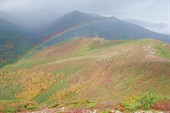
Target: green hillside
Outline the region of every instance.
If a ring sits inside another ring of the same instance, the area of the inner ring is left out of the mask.
[[[4,111],[17,110],[25,110],[40,109],[47,106],[49,107],[66,106],[77,108],[82,108],[87,109],[103,105],[104,103],[108,106],[120,104],[129,110],[133,110],[138,109],[137,100],[149,96],[151,91],[154,100],[151,104],[155,104],[158,100],[164,99],[168,100],[170,93],[170,44],[155,40],[150,39],[146,39],[122,41],[110,41],[100,38],[81,38],[66,42],[58,45],[54,45],[38,51],[31,58],[27,59],[27,56],[30,56],[30,53],[26,54],[25,57],[15,64],[4,66],[0,71],[0,110]],[[145,109],[145,104],[140,104],[141,107]],[[134,101],[129,104],[128,98]]]

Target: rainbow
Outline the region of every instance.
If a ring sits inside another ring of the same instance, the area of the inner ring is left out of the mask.
[[[47,38],[40,43],[39,43],[33,48],[26,53],[23,57],[26,56],[25,58],[27,59],[34,55],[36,52],[38,50],[45,47],[44,46],[44,45],[59,37],[69,32],[82,27],[87,25],[89,23],[80,23],[82,24],[78,24],[69,28],[62,31],[58,32],[57,33],[53,35],[48,38]]]
[[[55,39],[69,32],[84,26],[88,24],[83,24],[85,23],[81,24],[78,24],[69,28],[62,31],[58,32],[57,33],[53,35],[48,38],[47,38],[40,43],[35,47],[39,48],[42,47],[47,43],[53,40],[54,39]]]

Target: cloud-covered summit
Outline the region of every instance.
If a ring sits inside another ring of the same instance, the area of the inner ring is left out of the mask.
[[[170,1],[168,0],[0,0],[1,10],[3,12],[7,13],[11,15],[15,18],[14,20],[24,24],[27,25],[38,25],[49,22],[55,20],[62,15],[66,13],[70,12],[74,10],[79,10],[85,12],[91,13],[95,13],[108,16],[108,15],[113,16],[120,18],[124,18],[137,19],[155,22],[158,22],[168,24],[170,19],[169,15],[170,13]]]

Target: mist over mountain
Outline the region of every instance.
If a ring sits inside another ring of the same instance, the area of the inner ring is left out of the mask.
[[[169,26],[163,23],[158,23],[154,22],[156,23],[153,22],[145,21],[134,19],[126,19],[125,21],[136,24],[147,27],[156,27],[163,28]]]
[[[5,16],[11,18],[10,20],[18,24],[23,25],[32,29],[44,27],[41,25],[44,25],[56,20],[58,18],[65,14],[75,10],[78,10],[83,12],[103,15],[108,16],[112,16],[120,18],[129,18],[133,19],[137,18],[141,20],[147,20],[152,22],[156,21],[160,23],[163,23],[168,24],[169,18],[168,12],[169,10],[169,0],[163,0],[159,1],[151,0],[125,0],[127,1],[121,0],[108,0],[107,2],[104,0],[92,0],[94,1],[88,0],[75,0],[71,1],[65,0],[60,1],[56,0],[44,0],[42,3],[42,0],[11,0],[0,0],[1,4],[1,12],[5,13],[9,16]]]
[[[126,19],[123,21],[127,21],[127,22],[135,24],[146,28],[159,33],[166,34],[170,34],[170,32],[167,24],[163,23],[153,22],[148,21],[144,21],[136,19]]]

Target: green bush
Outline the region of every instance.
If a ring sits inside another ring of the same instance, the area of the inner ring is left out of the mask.
[[[144,92],[137,95],[131,97],[127,99],[123,102],[123,104],[127,110],[134,111],[138,109],[143,109],[147,110],[151,108],[151,106],[155,104],[157,102],[166,98],[168,97],[163,96],[159,96],[155,93],[150,91],[147,92]]]
[[[91,108],[97,105],[96,104],[95,102],[90,102],[92,103],[88,103],[88,107]]]
[[[16,108],[12,107],[9,107],[5,109],[4,112],[7,113],[15,113],[16,112]]]
[[[112,110],[108,109],[105,110],[100,113],[112,113]]]
[[[37,108],[37,103],[35,102],[25,102],[27,103],[23,104],[23,108],[27,110],[32,110]]]
[[[138,96],[140,97],[138,101],[140,102],[142,108],[144,109],[148,109],[154,104],[161,99],[159,96],[154,93],[150,92],[145,92],[147,93],[144,93]]]

